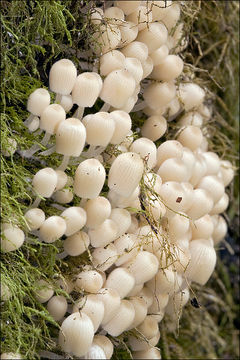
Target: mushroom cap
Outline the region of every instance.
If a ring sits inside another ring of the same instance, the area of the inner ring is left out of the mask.
[[[182,72],[184,64],[182,59],[179,56],[175,55],[167,55],[163,61],[159,64],[155,66],[150,76],[152,79],[164,81],[171,81],[177,78]]]
[[[117,291],[121,298],[125,298],[128,294],[133,288],[135,284],[135,280],[134,278],[129,271],[125,268],[124,268],[119,267],[111,271],[106,280],[104,286],[108,288],[114,289]]]
[[[159,115],[152,115],[154,116],[150,116],[144,123],[141,129],[141,132],[142,136],[147,138],[153,141],[156,141],[164,135],[167,129],[167,122],[165,118],[163,116]]]
[[[65,111],[61,105],[57,104],[51,104],[46,107],[41,114],[40,121],[40,129],[44,130],[48,133],[53,135],[54,134],[55,134],[60,123],[66,119],[66,115]]]
[[[66,229],[65,234],[66,236],[70,236],[77,232],[78,231],[83,228],[86,223],[86,219],[87,219],[86,213],[84,209],[80,207],[73,206],[68,208],[61,213],[61,217],[63,217],[66,223]]]
[[[125,69],[118,69],[120,70],[115,70],[108,74],[104,81],[101,93],[100,94],[100,98],[107,103],[114,107],[118,109],[124,106],[128,98],[132,96],[134,92],[136,87],[136,83],[133,76]]]
[[[64,219],[62,217],[58,216],[51,216],[45,220],[41,226],[39,232],[40,238],[45,242],[50,243],[54,242],[58,239],[65,233],[66,229],[66,223]]]
[[[191,255],[191,259],[185,273],[186,277],[193,281],[195,281],[201,285],[205,285],[212,273],[215,267],[216,261],[216,254],[215,250],[213,246],[209,245],[209,241],[204,239],[197,239],[191,241],[189,247]]]
[[[105,331],[112,336],[118,336],[126,330],[131,324],[134,318],[135,314],[135,310],[133,305],[130,301],[126,300],[121,300],[120,306],[116,314],[106,325],[102,325],[102,326]]]
[[[82,198],[88,199],[92,199],[97,197],[100,193],[104,184],[106,176],[105,170],[102,164],[96,159],[92,158],[93,159],[88,159],[80,163],[76,170],[75,174],[74,183],[74,191],[76,195]]]
[[[83,118],[82,121],[86,129],[86,142],[91,145],[98,146],[107,146],[109,143],[113,135],[115,128],[115,124],[111,116],[108,112],[96,112],[98,113],[88,115]]]
[[[77,312],[70,315],[63,321],[59,334],[59,344],[63,351],[68,353],[72,353],[74,356],[79,357],[84,356],[90,348],[93,340],[94,334],[94,328],[93,324],[91,320],[85,313],[81,312]]]
[[[38,230],[45,220],[45,214],[42,209],[36,208],[34,208],[27,211],[24,216],[27,222],[27,224],[30,230]]]
[[[121,301],[120,296],[116,290],[109,288],[104,288],[100,289],[97,294],[98,299],[102,301],[104,304],[104,310],[105,308],[104,317],[101,325],[103,326],[109,322],[116,314],[118,311],[120,307]]]
[[[64,241],[63,245],[64,247],[64,251],[66,251],[68,255],[73,256],[78,256],[85,252],[90,244],[90,240],[88,234],[83,231],[79,231],[70,236],[65,240]]]
[[[122,196],[127,197],[135,190],[139,183],[143,173],[144,167],[143,161],[139,155],[135,153],[130,152],[126,152],[118,156],[114,161],[111,166],[109,173],[108,180],[108,184],[109,188],[114,190],[118,194]]]
[[[77,70],[75,66],[71,60],[67,59],[61,59],[53,64],[50,70],[49,77],[49,86],[52,91],[59,94],[64,95],[69,95],[71,92],[75,83],[77,76]]]
[[[40,116],[43,111],[50,103],[50,96],[49,92],[45,89],[39,88],[37,89],[31,93],[28,99],[27,106],[27,110],[34,115],[39,116]]]
[[[3,252],[7,252],[14,251],[21,247],[25,239],[25,235],[23,231],[17,226],[9,223],[4,223],[2,224],[1,239],[1,248]]]
[[[32,182],[32,185],[35,192],[40,195],[47,198],[51,197],[51,196],[55,190],[57,183],[58,178],[56,173],[54,169],[50,168],[44,168],[40,170],[34,175]]]
[[[92,255],[93,260],[93,264],[97,269],[101,271],[105,271],[109,268],[114,264],[118,257],[117,249],[113,243],[110,243],[110,244],[104,247],[98,247],[93,250]]]
[[[169,50],[166,44],[164,44],[162,45],[151,53],[150,56],[153,62],[153,65],[156,66],[160,64],[168,55],[169,54]]]
[[[146,28],[139,32],[136,40],[140,42],[144,43],[147,45],[149,54],[156,50],[161,46],[166,43],[168,34],[166,27],[163,23],[154,23],[154,22],[149,24]]]
[[[130,151],[134,152],[140,155],[142,159],[146,162],[148,168],[151,169],[156,166],[157,158],[157,150],[156,146],[153,141],[147,138],[142,137],[136,140],[132,143],[130,147]]]
[[[99,95],[102,88],[102,80],[100,75],[94,72],[84,72],[77,76],[72,92],[72,97],[73,103],[79,105],[77,106],[86,107],[92,107],[97,99]]]
[[[152,13],[150,7],[140,5],[140,6],[128,15],[126,19],[134,23],[138,26],[138,30],[140,31],[151,25],[152,19]]]
[[[119,45],[119,47],[123,47],[134,41],[136,39],[138,32],[138,26],[134,23],[130,21],[124,21],[119,27],[121,34],[121,42]]]
[[[118,50],[113,50],[109,52],[104,54],[100,57],[100,72],[101,76],[106,76],[111,72],[118,69],[122,69],[124,68],[125,56]]]
[[[130,43],[120,50],[126,57],[134,57],[140,60],[141,64],[142,63],[147,60],[148,54],[148,49],[147,45],[142,42],[138,41],[134,41]]]
[[[84,126],[80,120],[75,118],[69,118],[60,123],[57,129],[56,134],[56,152],[63,155],[69,156],[73,156],[78,157],[81,153],[84,147],[86,139],[86,130]]]
[[[143,96],[146,102],[149,107],[155,110],[159,109],[161,107],[165,106],[175,97],[176,93],[176,88],[173,82],[164,82],[162,83],[153,83],[145,88]]]
[[[93,229],[97,227],[103,223],[110,216],[111,212],[111,205],[107,198],[106,198],[102,196],[98,196],[98,197],[88,200],[84,206],[84,210],[85,210],[87,215],[87,219],[86,226]]]
[[[65,297],[61,295],[56,295],[58,296],[54,296],[48,301],[47,308],[47,309],[55,321],[57,321],[61,320],[64,316],[67,310],[68,305],[67,301]]]
[[[36,291],[35,289],[34,294],[36,298],[40,303],[44,303],[46,302],[53,296],[54,292],[54,291],[51,285],[46,281],[42,279],[38,281],[37,281],[35,285],[36,287]]]

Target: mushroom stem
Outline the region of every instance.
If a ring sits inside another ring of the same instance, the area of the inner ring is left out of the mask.
[[[98,111],[101,112],[108,112],[108,110],[109,110],[111,105],[107,103],[104,103],[100,110]]]
[[[50,205],[52,206],[50,207],[53,207],[59,210],[64,211],[67,209],[67,208],[55,203]]]
[[[39,153],[39,155],[46,156],[50,155],[55,152],[56,146],[56,145],[53,146],[49,148],[49,149]]]
[[[140,101],[142,102],[137,103],[131,111],[132,112],[136,112],[144,109],[147,105],[145,101]]]
[[[79,106],[73,115],[73,118],[76,118],[80,120],[82,119],[84,111],[84,109],[86,108],[82,107]]]
[[[41,144],[45,146],[46,146],[49,140],[50,140],[51,134],[47,132],[46,132],[42,140],[41,139]]]
[[[30,207],[30,209],[33,208],[37,208],[39,205],[42,199],[39,197],[38,196]]]
[[[44,358],[48,359],[57,360],[64,359],[64,357],[59,355],[60,354],[56,354],[52,352],[42,350],[42,351],[39,352],[39,355]]]
[[[68,253],[65,251],[63,251],[63,252],[56,255],[57,258],[59,259],[63,259],[68,256]]]
[[[60,104],[62,97],[62,95],[60,94],[56,94],[55,103]]]
[[[29,116],[23,123],[27,128],[31,123],[35,116],[36,115],[30,114]]]
[[[63,158],[62,162],[58,168],[56,169],[59,170],[65,171],[67,167],[69,162],[70,156],[64,155]]]
[[[43,130],[42,129],[38,129],[34,134],[34,135],[38,136],[42,134]]]

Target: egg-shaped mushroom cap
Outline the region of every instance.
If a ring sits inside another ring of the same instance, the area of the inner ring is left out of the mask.
[[[35,289],[34,294],[36,298],[40,303],[44,303],[46,302],[53,296],[54,292],[54,291],[51,284],[50,284],[46,281],[42,279],[35,283],[36,291]]]
[[[119,45],[119,47],[123,47],[134,41],[136,39],[138,32],[138,25],[130,21],[124,21],[119,27],[121,34],[121,42]]]
[[[141,2],[140,0],[132,1],[126,1],[123,0],[119,1],[115,1],[114,4],[116,6],[123,10],[124,14],[127,15],[128,15],[135,11],[139,7]]]
[[[108,199],[102,196],[98,196],[98,197],[88,200],[84,206],[84,210],[85,210],[87,215],[87,219],[86,226],[93,229],[97,227],[103,223],[110,215],[111,213],[111,205]]]
[[[88,316],[83,312],[77,312],[68,316],[63,322],[60,329],[59,336],[59,344],[63,351],[68,353],[72,353],[74,356],[79,357],[84,356],[90,348],[93,340],[94,334],[94,327],[92,322]]]
[[[120,306],[116,314],[107,324],[102,326],[105,331],[112,336],[118,336],[121,334],[129,327],[133,320],[135,315],[135,310],[133,305],[130,301],[126,300],[121,300]]]
[[[105,311],[104,313],[104,317],[102,321],[102,325],[106,324],[107,323],[115,316],[118,311],[119,310],[121,301],[120,296],[116,290],[114,289],[103,287],[105,288],[100,289],[97,294],[98,299],[102,301],[104,304]]]
[[[140,60],[141,64],[142,63],[147,60],[148,54],[148,49],[147,45],[142,42],[138,41],[134,41],[130,43],[120,50],[126,57],[134,57]]]
[[[161,46],[166,43],[168,34],[167,30],[165,25],[161,23],[157,23],[153,22],[155,23],[150,23],[146,28],[139,32],[136,40],[144,43],[147,45],[149,54],[150,54]]]
[[[125,69],[118,69],[120,70],[115,70],[108,74],[104,81],[101,93],[100,94],[100,98],[107,103],[114,107],[118,109],[124,106],[128,98],[132,96],[134,92],[136,87],[136,83],[133,76]]]
[[[39,232],[40,238],[45,242],[50,243],[54,242],[58,239],[65,233],[66,229],[66,223],[64,219],[59,216],[51,216],[45,220],[41,226]]]
[[[41,114],[40,121],[40,129],[44,130],[48,133],[53,135],[54,134],[55,134],[60,123],[66,119],[66,115],[65,111],[61,105],[57,104],[51,104],[45,108]]]
[[[108,288],[114,289],[118,292],[121,298],[125,298],[128,294],[133,288],[135,284],[135,280],[133,276],[126,268],[118,267],[110,272],[104,285],[106,287],[110,287]]]
[[[113,50],[109,52],[104,54],[100,57],[100,73],[102,76],[106,76],[107,75],[111,72],[115,70],[124,68],[124,66],[125,56],[118,50]]]
[[[56,173],[54,169],[50,168],[46,168],[39,170],[34,176],[32,181],[32,185],[35,192],[40,195],[47,198],[51,197],[51,196],[55,190],[57,184],[57,180],[58,178]]]
[[[9,223],[4,223],[2,224],[1,235],[1,248],[3,252],[7,252],[14,251],[21,247],[25,239],[25,235],[23,231],[17,226]]]
[[[77,70],[75,66],[71,60],[67,59],[61,59],[53,64],[50,70],[49,77],[49,86],[52,91],[59,94],[64,95],[69,95],[71,92],[75,83],[77,76]]]
[[[115,124],[115,128],[110,142],[113,144],[120,144],[125,138],[128,134],[131,129],[132,123],[130,115],[126,112],[121,110],[115,110],[110,113],[111,117]]]
[[[83,118],[82,121],[86,129],[86,142],[91,145],[98,146],[107,146],[109,143],[113,135],[115,127],[115,124],[110,114],[106,112],[96,112],[98,113],[88,115]]]
[[[93,264],[98,270],[105,271],[109,268],[114,264],[118,257],[117,250],[113,243],[110,243],[110,244],[104,247],[99,247],[94,249],[92,253],[93,263]]]
[[[100,193],[104,184],[106,176],[105,170],[102,164],[96,159],[92,158],[93,159],[88,159],[80,163],[76,170],[75,174],[74,183],[74,191],[76,195],[82,198],[92,199],[97,197]]]
[[[156,110],[167,105],[174,98],[176,94],[176,88],[173,82],[164,82],[162,83],[153,83],[147,86],[144,92],[143,96],[148,106],[153,109]]]
[[[144,283],[148,281],[153,278],[156,274],[158,270],[159,264],[158,260],[155,255],[149,252],[145,251],[140,251],[136,257],[123,265],[123,266],[127,268],[134,277],[135,279],[135,283],[138,284]],[[145,269],[144,274],[140,271],[141,267]]]
[[[135,190],[139,183],[141,179],[144,170],[144,166],[143,161],[139,155],[135,153],[130,152],[126,152],[118,156],[114,161],[111,166],[109,173],[108,180],[108,184],[109,188],[113,190],[118,194],[122,196],[127,197]]]
[[[97,99],[99,95],[102,88],[102,80],[100,76],[100,75],[94,72],[85,72],[78,75],[78,76],[75,82],[72,92],[72,97],[73,103],[79,105],[77,106],[86,107],[92,107]]]
[[[159,65],[155,66],[150,76],[152,79],[164,81],[171,81],[175,79],[182,73],[183,67],[184,64],[182,59],[179,56],[175,55],[168,55]]]
[[[141,129],[141,135],[153,141],[156,141],[164,135],[167,129],[167,122],[165,118],[163,116],[159,115],[152,115],[154,116],[150,116],[144,123]]]
[[[67,238],[64,242],[63,244],[64,248],[64,251],[66,251],[68,255],[73,256],[78,256],[85,252],[87,250],[90,243],[90,240],[88,234],[83,231],[79,231],[68,237]]]
[[[185,110],[188,111],[201,105],[203,102],[205,95],[205,93],[203,89],[198,85],[194,83],[181,83],[179,86],[178,92],[178,96]]]
[[[81,229],[82,229],[86,222],[87,217],[86,214],[85,210],[82,208],[77,206],[73,206],[68,208],[61,213],[61,217],[65,220],[66,224],[66,229],[65,234],[66,236],[70,236],[72,235]]]
[[[76,157],[80,155],[84,147],[86,139],[86,130],[84,126],[80,120],[75,118],[69,118],[64,121],[60,123],[57,129],[56,134],[56,152],[63,155],[70,156],[76,156]]]
[[[112,343],[110,339],[107,337],[106,336],[97,334],[98,335],[95,335],[93,340],[93,344],[95,344],[101,347],[103,350],[105,354],[107,359],[111,359],[113,352],[114,348]]]
[[[39,88],[37,89],[31,93],[28,99],[27,106],[27,110],[34,115],[39,116],[40,116],[43,111],[50,103],[50,96],[49,92],[45,89],[41,88]]]
[[[134,152],[140,155],[147,165],[148,168],[151,169],[156,166],[157,158],[157,150],[156,146],[153,141],[147,138],[141,137],[133,142],[130,147],[130,151]]]
[[[27,225],[31,231],[39,229],[42,224],[45,220],[45,214],[42,209],[36,208],[32,208],[34,209],[29,209],[25,214],[24,216],[26,220],[27,224]]]
[[[132,12],[131,13],[131,14],[126,17],[127,21],[130,21],[134,23],[138,26],[138,30],[140,31],[144,29],[151,24],[152,20],[152,12],[150,6],[148,6],[140,5],[137,9]]]
[[[61,295],[56,295],[58,296],[54,296],[48,301],[47,308],[47,309],[55,321],[57,321],[61,320],[64,316],[67,310],[68,305],[67,301],[65,297]]]

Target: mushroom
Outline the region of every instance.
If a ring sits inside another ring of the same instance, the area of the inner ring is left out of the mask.
[[[4,223],[2,224],[1,237],[1,248],[3,252],[9,252],[14,251],[21,247],[23,245],[25,238],[24,232],[16,225],[13,225],[9,223]]]
[[[125,298],[128,294],[133,288],[135,284],[135,279],[127,269],[119,267],[111,271],[106,280],[104,286],[108,288],[115,289],[118,293],[120,295],[121,299]]]
[[[82,289],[86,291],[87,292],[93,293],[97,293],[102,287],[103,283],[103,279],[100,273],[94,270],[87,270],[79,273],[76,278],[74,287],[78,291]]]
[[[115,262],[118,258],[118,254],[116,246],[112,243],[110,243],[110,244],[104,247],[98,247],[93,250],[92,254],[93,264],[97,269],[101,271],[105,271],[111,267]]]
[[[105,170],[102,164],[98,160],[93,158],[94,159],[88,159],[80,163],[76,170],[75,174],[74,183],[74,193],[78,196],[85,199],[93,199],[97,197],[100,193],[104,184],[106,176]]]
[[[66,231],[67,226],[65,221],[62,217],[58,216],[49,216],[43,223],[40,228],[39,233],[40,239],[47,243],[52,243],[63,236]]]
[[[76,112],[73,117],[81,119],[84,112],[84,107],[92,107],[96,101],[101,91],[102,87],[102,80],[99,74],[92,72],[84,72],[79,75],[76,79],[72,92],[72,96],[73,104],[77,104],[78,108]]]
[[[28,119],[24,121],[25,126],[30,126],[30,125],[35,117],[40,117],[40,116],[43,111],[50,103],[50,96],[49,92],[45,89],[41,88],[38,88],[31,93],[28,99],[27,105],[27,109],[31,114],[28,118]]]
[[[112,164],[109,172],[108,181],[108,185],[110,189],[114,190],[117,194],[121,196],[128,197],[135,190],[139,183],[143,174],[144,166],[143,162],[141,158],[138,154],[131,152],[127,152],[120,155],[116,158]]]
[[[102,324],[103,329],[110,335],[113,336],[118,336],[121,334],[129,327],[133,320],[135,315],[135,310],[133,305],[130,301],[126,300],[121,300],[120,306],[115,316],[111,318],[109,322],[108,323],[104,325]]]
[[[101,225],[110,215],[111,213],[111,206],[110,202],[106,198],[102,196],[99,196],[93,199],[89,199],[84,206],[84,210],[85,210],[87,215],[87,219],[86,226],[91,229],[94,229]]]
[[[111,114],[102,111],[94,114],[87,115],[83,118],[82,122],[86,129],[86,141],[90,146],[88,150],[84,154],[84,156],[89,157],[95,157],[95,155],[99,155],[106,148],[110,141],[113,135],[115,127],[115,123],[112,119]],[[101,152],[95,148],[100,145]]]
[[[56,152],[60,154],[64,155],[62,162],[58,169],[64,171],[67,167],[70,157],[70,156],[79,157],[84,147],[86,138],[86,130],[84,126],[78,119],[74,118],[69,118],[59,124],[56,134]]]
[[[104,315],[104,305],[102,301],[94,294],[90,294],[83,298],[82,298],[75,303],[73,307],[73,313],[76,312],[80,311],[88,315],[92,322],[94,327],[94,334],[97,331],[103,319]]]
[[[150,116],[147,120],[146,119],[141,129],[141,132],[142,136],[147,138],[153,141],[156,141],[162,137],[165,133],[167,129],[167,122],[165,118],[163,116],[159,115],[152,115],[154,116]]]
[[[35,283],[36,290],[34,290],[34,294],[36,299],[41,303],[45,303],[46,302],[53,296],[54,292],[54,291],[51,285],[46,281],[42,279]]]
[[[147,45],[149,54],[150,54],[166,43],[168,34],[167,30],[164,24],[162,23],[158,23],[152,22],[154,23],[151,23],[141,31],[139,32],[136,41],[137,41],[141,42]]]
[[[28,227],[30,231],[37,230],[38,230],[45,220],[45,214],[42,209],[34,208],[33,209],[29,209],[25,214],[24,216],[26,220],[27,224]]]
[[[49,77],[49,86],[51,90],[57,94],[56,98],[56,102],[61,102],[61,97],[64,95],[69,95],[71,92],[75,83],[77,76],[77,70],[75,66],[71,60],[67,59],[61,59],[53,64],[50,70]]]
[[[73,256],[78,256],[85,252],[90,244],[90,240],[88,234],[83,231],[79,231],[70,236],[63,242],[64,250],[68,255]]]
[[[65,297],[61,295],[56,295],[58,296],[54,296],[48,301],[47,305],[47,309],[50,314],[55,321],[60,321],[64,316],[67,310],[68,305],[67,301]]]
[[[101,93],[100,94],[100,98],[106,103],[114,107],[115,108],[119,109],[124,106],[128,98],[132,96],[134,92],[136,87],[136,83],[133,76],[125,69],[119,69],[111,72],[107,75],[104,81]]]
[[[32,205],[33,208],[38,206],[40,202],[42,197],[43,197],[50,198],[55,190],[57,183],[58,178],[56,172],[51,168],[45,168],[40,170],[34,175],[32,182],[32,184],[34,191],[38,194],[36,195],[41,196],[41,197],[37,197],[33,204]]]
[[[92,322],[90,318],[84,313],[75,312],[67,317],[63,322],[60,329],[59,336],[59,344],[63,351],[68,353],[72,353],[74,356],[79,357],[84,356],[90,348],[93,340],[94,334],[94,327]]]

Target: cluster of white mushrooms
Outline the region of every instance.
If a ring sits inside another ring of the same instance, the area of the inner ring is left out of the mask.
[[[79,300],[71,306],[64,296],[55,295],[51,284],[42,279],[35,295],[40,303],[45,303],[50,314],[62,326],[59,335],[59,345],[64,352],[82,359],[111,359],[114,347],[113,338],[133,329],[128,335],[128,345],[134,359],[162,359],[157,346],[160,336],[158,324],[167,313],[169,317],[169,328],[174,329],[181,314],[183,306],[188,302],[192,280],[204,286],[212,274],[216,261],[215,247],[225,236],[227,228],[224,218],[219,214],[225,211],[229,201],[225,188],[232,181],[234,173],[231,163],[220,159],[218,155],[208,150],[207,134],[203,134],[201,128],[211,118],[211,111],[204,103],[205,91],[194,82],[177,80],[183,69],[183,61],[177,53],[186,45],[186,40],[181,40],[183,23],[179,23],[181,6],[176,1],[115,1],[113,6],[106,9],[95,8],[90,19],[97,27],[96,35],[101,51],[96,45],[92,50],[99,55],[93,72],[83,72],[78,75],[75,65],[68,59],[57,61],[50,70],[49,87],[56,95],[55,103],[50,104],[50,93],[44,89],[37,89],[29,97],[27,108],[31,115],[25,122],[30,132],[45,132],[41,145],[47,145],[51,136],[55,135],[55,144],[41,154],[47,156],[54,152],[63,155],[62,165],[56,169],[48,167],[40,170],[33,176],[32,185],[37,199],[25,215],[28,231],[47,243],[52,243],[64,236],[63,245],[64,250],[58,257],[75,257],[87,252],[89,256],[89,265],[82,266],[82,271],[61,282],[66,292],[79,291]],[[17,226],[4,223],[2,229],[1,250],[8,252],[17,249],[24,243],[25,233]],[[137,139],[133,136],[130,112],[143,110],[148,117],[141,129]],[[173,120],[182,113],[178,124],[180,128],[174,140],[163,141],[158,147],[154,143],[167,132],[168,122]],[[52,199],[53,206],[62,210],[61,214],[45,218],[45,214],[39,206],[42,198]],[[84,109],[93,107],[99,97],[104,103],[100,111],[84,116]],[[38,145],[23,153],[27,157],[41,150]],[[78,107],[72,118],[66,116],[75,103]],[[74,179],[67,175],[67,166],[75,169]],[[73,199],[78,199],[79,206],[71,206]],[[107,196],[102,194],[104,184],[108,189]],[[143,100],[139,100],[140,91],[143,95]]]

